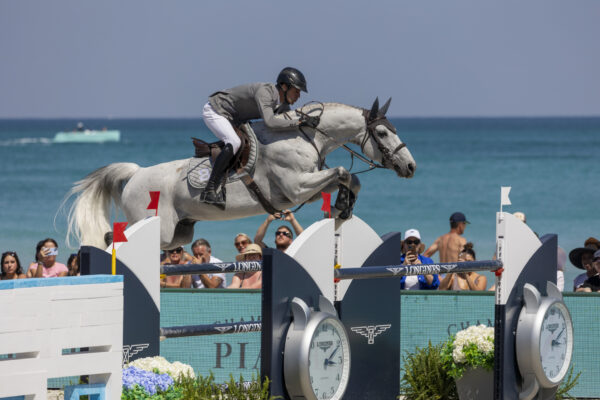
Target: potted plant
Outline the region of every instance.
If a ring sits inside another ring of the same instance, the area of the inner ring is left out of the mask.
[[[459,399],[463,400],[470,399],[493,399],[493,377],[494,355],[494,328],[483,325],[469,327],[459,332],[445,343],[442,349],[442,358],[447,374],[455,380]]]

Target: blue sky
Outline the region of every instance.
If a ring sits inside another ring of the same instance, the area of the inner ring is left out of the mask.
[[[300,99],[299,104],[312,100],[335,101],[367,108],[376,97],[394,97],[388,115],[402,117],[469,116],[600,116],[600,1],[513,0],[393,1],[212,1],[102,0],[0,1],[0,118],[47,117],[200,117],[201,107],[211,92],[246,82],[273,81],[281,68],[290,65],[301,69],[308,79],[309,93]]]

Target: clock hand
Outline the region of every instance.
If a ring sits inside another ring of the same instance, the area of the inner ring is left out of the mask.
[[[559,344],[559,342],[558,340],[564,331],[565,329],[564,327],[560,332],[555,339],[553,339],[551,344],[552,346],[553,347]]]
[[[565,329],[564,327],[559,334],[557,336],[555,340],[558,341],[558,340],[564,331]]]
[[[340,345],[338,345],[334,350],[331,355],[327,358],[327,362],[328,361],[334,356],[338,349],[339,349]]]

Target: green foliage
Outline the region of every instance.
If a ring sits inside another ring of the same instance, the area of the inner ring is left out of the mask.
[[[453,378],[449,376],[447,372],[444,368],[444,363],[441,355],[443,344],[433,346],[430,341],[426,348],[416,348],[414,353],[407,353],[403,358],[403,367],[402,376],[400,384],[400,394],[407,400],[453,400],[458,399],[455,382]]]
[[[135,385],[132,389],[123,388],[121,400],[147,400],[145,399],[154,400],[177,400],[182,398],[181,389],[175,385],[170,388],[166,391],[158,391],[155,395],[150,395],[139,385]]]
[[[494,362],[494,352],[485,353],[480,350],[475,343],[470,343],[462,348],[465,356],[465,361],[461,363],[456,363],[453,357],[454,345],[455,336],[452,336],[446,343],[442,345],[441,357],[443,361],[444,367],[450,377],[454,378],[455,380],[459,379],[467,368],[476,368],[480,367],[493,372]],[[487,339],[490,340],[493,344],[493,340]]]
[[[196,379],[190,376],[176,378],[174,385],[166,391],[160,391],[156,394],[151,396],[138,384],[131,389],[123,389],[121,400],[144,400],[148,399],[153,400],[274,400],[276,397],[269,397],[269,386],[270,382],[267,378],[262,384],[258,379],[253,376],[252,381],[244,384],[238,382],[244,382],[242,375],[237,383],[230,374],[230,380],[225,384],[219,384],[215,383],[213,374],[207,377],[198,376]]]
[[[181,389],[181,400],[214,399],[228,399],[269,400],[275,398],[269,396],[269,387],[270,381],[267,379],[262,383],[253,375],[251,382],[242,384],[244,381],[242,375],[237,383],[231,374],[230,379],[225,385],[215,383],[214,377],[211,373],[210,376],[206,377],[199,376],[195,378],[188,377],[180,378],[176,381],[175,385]]]
[[[569,391],[575,387],[580,376],[582,372],[578,372],[576,376],[573,379],[573,367],[571,367],[567,376],[562,382],[556,394],[556,400],[576,400],[576,398],[569,394]]]

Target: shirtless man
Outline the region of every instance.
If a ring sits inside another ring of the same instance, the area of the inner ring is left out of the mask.
[[[426,257],[430,257],[439,250],[439,263],[457,262],[459,255],[466,243],[466,239],[461,236],[464,232],[467,224],[469,224],[464,214],[460,212],[456,212],[450,216],[450,232],[439,237],[435,241],[425,252],[423,255]]]

